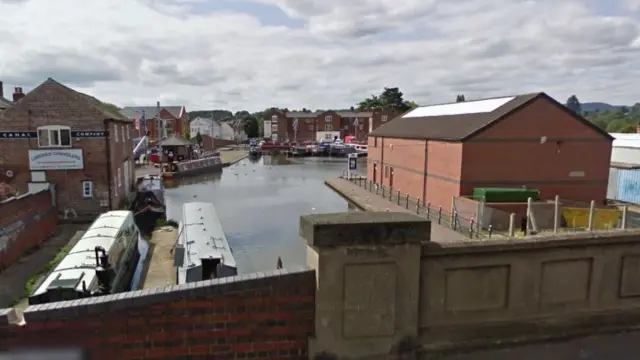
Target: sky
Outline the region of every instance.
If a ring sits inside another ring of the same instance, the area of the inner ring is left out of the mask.
[[[118,105],[185,105],[187,110],[219,109],[259,111],[270,107],[320,109],[349,107],[387,87],[399,87],[407,99],[423,105],[453,101],[458,93],[470,99],[543,91],[563,102],[574,93],[583,102],[597,101],[629,105],[640,101],[637,84],[640,77],[640,0],[237,0],[0,0],[0,81],[4,82],[5,97],[10,98],[15,85],[28,91],[50,77],[70,87]]]

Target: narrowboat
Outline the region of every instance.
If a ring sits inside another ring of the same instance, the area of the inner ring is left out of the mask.
[[[254,145],[249,147],[249,156],[256,157],[258,157],[262,155],[262,150],[258,145]]]
[[[105,213],[97,218],[64,258],[60,262],[36,287],[28,299],[29,305],[41,304],[130,291],[131,284],[140,255],[138,248],[139,234],[132,211],[119,210]]]
[[[164,186],[162,180],[159,176],[149,175],[138,179],[136,187],[137,193],[131,205],[130,209],[134,214],[134,218],[137,226],[142,234],[146,236],[150,235],[157,224],[158,220],[162,220],[166,221],[166,207],[164,195]]]
[[[202,202],[192,202],[183,204],[182,218],[179,225],[177,245],[174,251],[174,263],[177,273],[177,284],[182,284],[204,280],[233,276],[237,275],[237,266],[222,226],[213,204]]]

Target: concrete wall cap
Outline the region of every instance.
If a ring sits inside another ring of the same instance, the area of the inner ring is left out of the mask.
[[[352,212],[350,213],[337,213],[301,216],[300,221],[300,235],[305,238],[310,246],[320,247],[325,246],[375,245],[397,245],[407,243],[420,243],[430,240],[431,222],[416,215],[404,212]]]

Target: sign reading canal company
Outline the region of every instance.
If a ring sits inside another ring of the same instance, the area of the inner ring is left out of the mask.
[[[33,131],[0,131],[0,140],[9,139],[37,139],[37,132]],[[71,137],[76,139],[83,138],[106,138],[107,132],[105,131],[71,131]]]
[[[78,170],[84,168],[83,153],[81,149],[59,149],[54,150],[29,150],[29,162],[30,170],[34,171],[51,170]]]

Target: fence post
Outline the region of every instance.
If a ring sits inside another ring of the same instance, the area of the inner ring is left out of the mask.
[[[593,227],[595,208],[595,201],[593,200],[591,200],[589,209],[588,224],[588,231],[593,231]]]
[[[416,214],[419,214],[420,198],[417,198],[416,209]]]
[[[409,209],[409,193],[406,193],[406,209]]]
[[[622,229],[626,229],[627,216],[628,212],[628,206],[624,205],[622,211],[621,228]]]
[[[509,237],[513,237],[514,236],[515,226],[515,219],[516,215],[515,213],[511,213],[509,217]]]
[[[442,206],[439,206],[438,215],[438,224],[441,224],[442,216]]]
[[[430,202],[428,202],[425,204],[426,210],[426,216],[429,221],[430,219]]]
[[[491,238],[492,234],[492,225],[489,225],[488,229],[489,233],[489,238]]]
[[[472,217],[470,221],[469,232],[469,237],[472,238],[473,238],[473,232],[474,224],[475,222],[473,218]]]
[[[392,199],[393,189],[391,186],[389,189],[389,201],[393,200]]]
[[[457,213],[455,210],[452,215],[451,224],[450,224],[452,229],[455,231],[457,227]]]
[[[399,189],[397,192],[397,205],[400,205],[400,197],[401,193]]]
[[[557,233],[559,226],[559,197],[560,196],[556,195],[554,201],[554,225],[553,232],[556,233]]]
[[[531,234],[531,226],[532,206],[532,199],[530,196],[527,200],[526,219],[527,220],[526,227],[526,232],[527,234]]]

